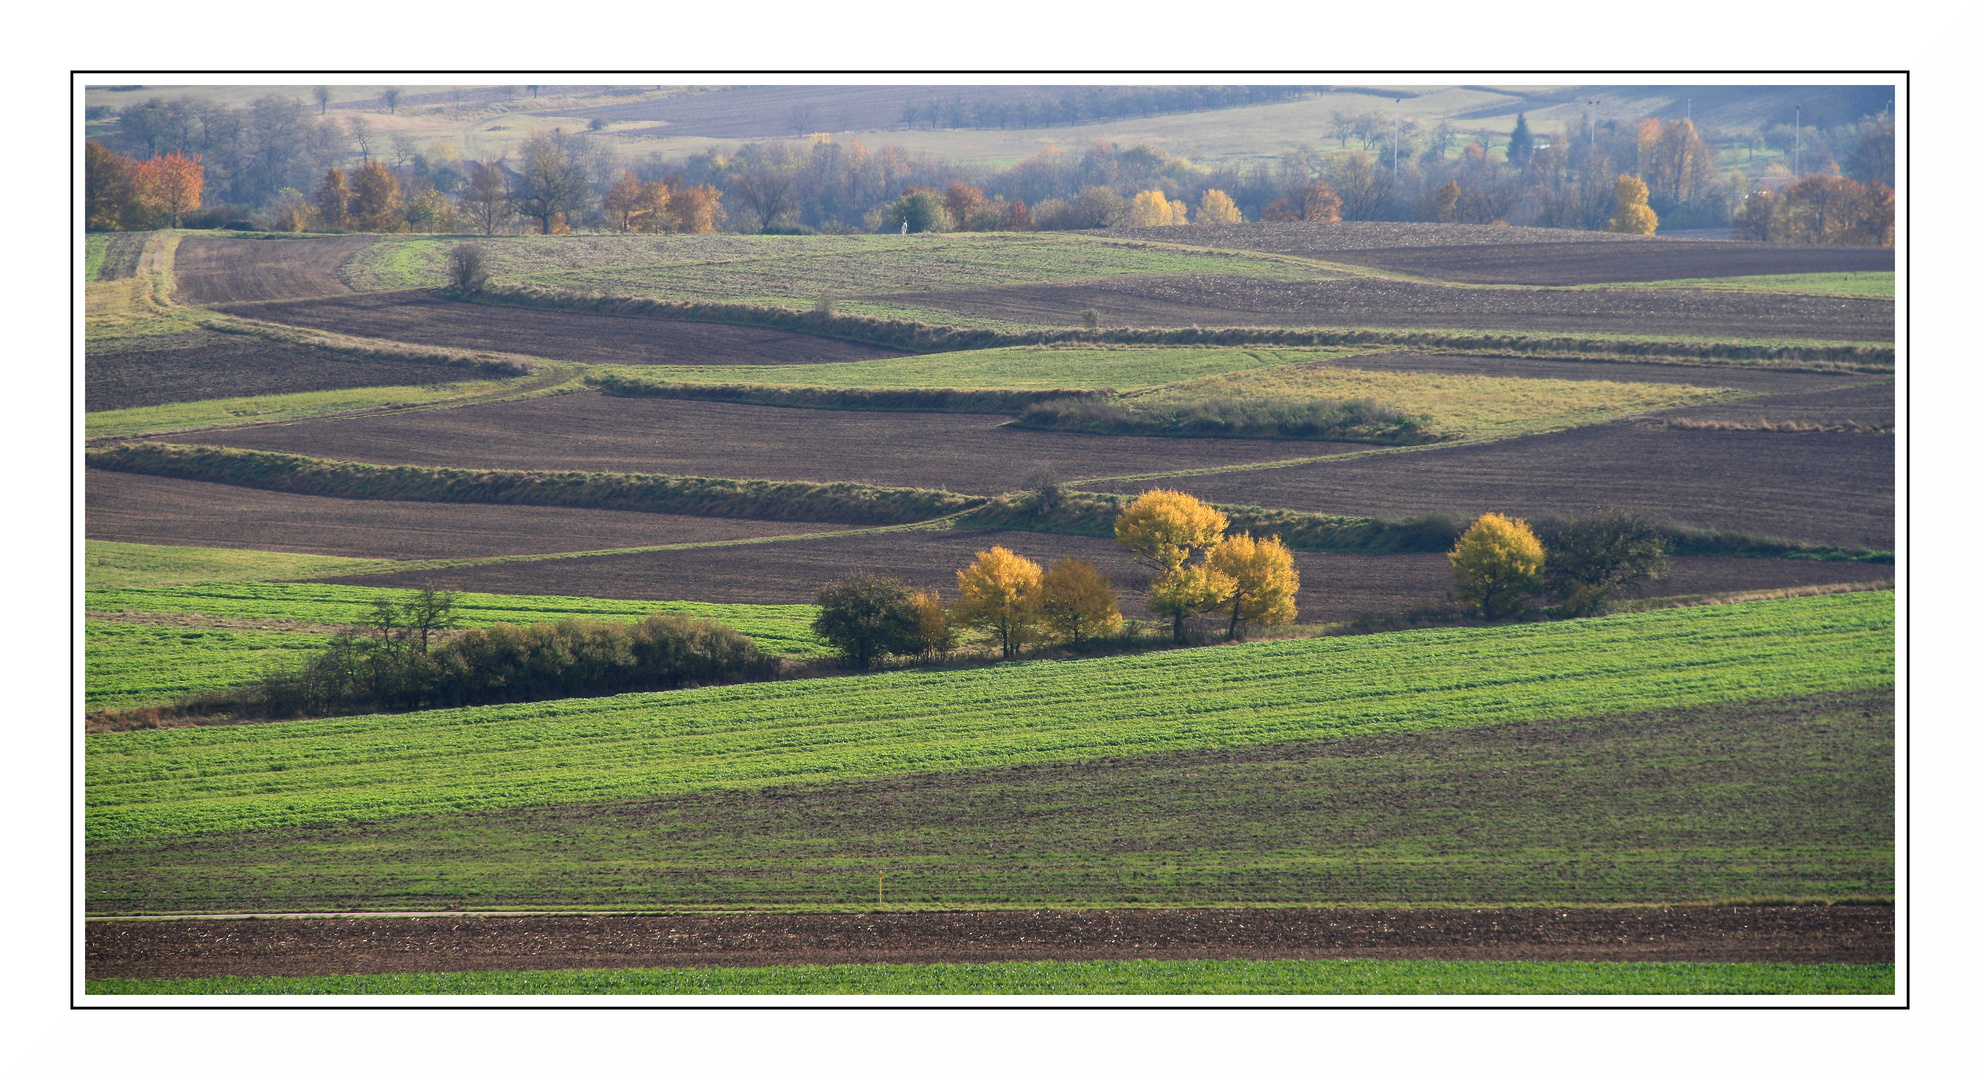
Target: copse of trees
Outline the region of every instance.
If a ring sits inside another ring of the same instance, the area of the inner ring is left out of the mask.
[[[1878,180],[1867,184],[1846,177],[1825,175],[1806,178],[1780,192],[1764,189],[1751,193],[1741,203],[1732,220],[1741,239],[1781,242],[1816,243],[1868,246],[1890,246],[1894,242],[1895,192]]]
[[[1153,488],[1135,499],[1115,521],[1116,543],[1156,573],[1149,595],[1150,610],[1171,618],[1175,643],[1185,643],[1184,620],[1216,609],[1230,612],[1229,639],[1237,639],[1242,624],[1283,625],[1296,618],[1295,596],[1300,585],[1290,552],[1276,537],[1258,542],[1246,533],[1226,540],[1227,515],[1183,492]]]
[[[199,154],[188,156],[175,151],[146,159],[132,160],[107,149],[98,141],[89,141],[85,147],[85,223],[88,230],[137,230],[179,227],[192,212],[200,208],[205,187],[205,171]]]

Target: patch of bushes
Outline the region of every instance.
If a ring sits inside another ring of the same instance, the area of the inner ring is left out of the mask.
[[[651,380],[614,374],[587,377],[586,382],[609,396],[673,398],[783,407],[859,411],[911,411],[1011,415],[1041,403],[1080,402],[1103,399],[1105,392],[1060,390],[790,387],[740,384],[711,385]]]
[[[1366,398],[1212,396],[1185,402],[1140,403],[1102,397],[1040,401],[1028,405],[1011,426],[1044,430],[1182,437],[1297,439],[1365,442],[1392,445],[1419,444],[1437,439],[1425,429],[1430,419],[1408,414]]]
[[[255,450],[142,442],[88,449],[85,462],[91,467],[303,494],[409,501],[584,507],[705,516],[857,524],[904,524],[953,514],[978,504],[981,499],[952,492],[855,484],[722,479],[641,474],[483,470],[418,466],[391,466],[321,459]]]

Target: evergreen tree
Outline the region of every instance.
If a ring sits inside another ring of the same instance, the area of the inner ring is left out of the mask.
[[[1515,167],[1523,167],[1533,151],[1533,138],[1522,111],[1518,116],[1507,147],[1507,158],[1509,163]]]

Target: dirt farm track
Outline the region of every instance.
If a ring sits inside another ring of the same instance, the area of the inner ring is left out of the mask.
[[[1159,959],[1391,959],[1891,963],[1895,954],[1894,909],[1887,906],[1783,906],[1769,907],[1127,910],[514,916],[354,917],[94,921],[86,925],[88,978],[170,978],[641,967],[756,966],[787,964]]]

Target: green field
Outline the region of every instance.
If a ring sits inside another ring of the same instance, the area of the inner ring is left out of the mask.
[[[633,235],[586,236],[581,244],[563,238],[499,237],[481,241],[491,254],[498,281],[656,298],[809,305],[822,297],[914,293],[1136,275],[1211,274],[1277,278],[1334,276],[1300,261],[1253,254],[1147,246],[1069,234],[956,234],[934,235],[757,236],[736,234],[647,236]],[[367,290],[443,287],[446,256],[457,240],[386,240],[357,254],[341,273],[354,287]]]
[[[365,559],[256,550],[172,546],[86,540],[84,558],[87,588],[99,589],[201,584],[236,581],[261,581],[321,577],[389,569],[397,565],[389,560]]]
[[[1020,346],[1016,347],[897,357],[825,365],[727,366],[654,366],[601,368],[628,380],[723,385],[809,386],[848,388],[1141,389],[1219,374],[1338,359],[1371,351],[1365,348],[1298,348],[1288,349],[1181,347],[1172,348]]]
[[[1894,965],[1423,961],[1330,960],[1326,961],[1271,960],[1265,961],[1118,961],[908,965],[900,964],[663,969],[649,968],[314,977],[230,977],[203,979],[89,980],[86,995],[531,995],[558,994],[753,995],[974,995],[978,994],[1173,995],[1803,995],[1895,995]]]
[[[457,813],[91,845],[87,899],[92,912],[335,910],[384,905],[418,909],[865,909],[876,901],[876,873],[885,871],[889,909],[1448,903],[1621,903],[1761,897],[1836,900],[1895,895],[1894,707],[1889,690],[1235,748],[1206,748],[1067,762]]]
[[[1894,680],[1892,594],[1879,592],[1665,611],[1570,622],[1275,642],[1089,660],[1018,663],[983,669],[938,670],[270,725],[91,736],[86,760],[88,837],[98,843],[837,780],[1406,731],[1426,731],[1882,687]]]
[[[294,420],[389,406],[459,404],[505,397],[545,383],[539,375],[519,378],[398,387],[373,387],[207,400],[88,413],[85,422],[85,437],[98,438],[197,428],[248,421]]]
[[[1870,297],[1895,297],[1895,275],[1893,271],[1867,271],[1678,279],[1620,285],[1603,285],[1598,288],[1632,288],[1835,294]]]
[[[193,692],[226,689],[251,683],[272,666],[298,663],[329,642],[330,631],[224,629],[189,625],[134,624],[95,618],[85,619],[85,701],[88,712],[165,704]]]

